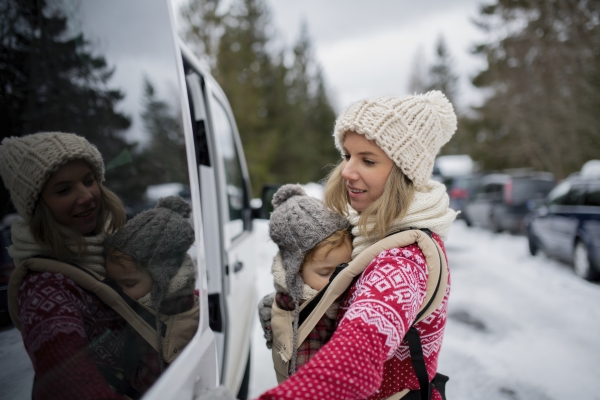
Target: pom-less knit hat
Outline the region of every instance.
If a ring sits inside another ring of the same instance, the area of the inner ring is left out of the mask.
[[[71,133],[51,132],[42,132],[21,137],[15,137],[5,138],[0,145],[0,174],[5,185],[11,194],[11,198],[19,215],[27,221],[31,218],[38,197],[50,175],[62,165],[73,160],[82,159],[88,162],[98,182],[104,182],[104,165],[102,157],[98,149],[84,138]]]
[[[374,141],[413,183],[417,190],[423,189],[431,176],[436,155],[442,146],[450,140],[457,127],[457,119],[452,105],[441,91],[431,91],[427,93],[401,97],[382,97],[365,100],[351,105],[339,115],[335,123],[334,134],[336,146],[341,152],[346,132],[352,131],[365,136],[369,140]]]

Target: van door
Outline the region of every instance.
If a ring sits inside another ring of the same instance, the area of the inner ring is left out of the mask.
[[[204,237],[219,234],[205,229],[200,194],[196,154],[182,62],[171,5],[167,0],[61,0],[27,1],[9,0],[3,2],[3,69],[11,78],[2,82],[1,110],[11,110],[0,118],[1,136],[15,136],[42,131],[71,132],[83,136],[99,149],[106,165],[106,185],[122,199],[128,217],[155,206],[159,196],[179,195],[192,205],[192,222],[197,240],[188,252],[195,263],[200,307],[199,328],[191,341],[146,394],[145,398],[165,398],[190,399],[202,388],[213,387],[219,382],[214,333],[209,327],[206,270],[206,261],[211,255],[205,251]],[[53,379],[87,387],[88,382],[75,381],[66,368],[53,372]],[[116,332],[106,347],[114,351],[116,359],[124,345],[124,335]],[[2,203],[0,218],[11,212],[6,189],[0,186]],[[31,380],[28,376],[25,393],[14,391],[21,398],[31,397]]]
[[[223,287],[224,302],[226,310],[225,321],[227,328],[225,332],[225,348],[223,356],[222,382],[235,393],[239,390],[249,358],[250,346],[250,333],[256,314],[257,295],[254,283],[256,263],[256,246],[252,223],[250,203],[251,194],[248,173],[242,148],[237,129],[229,104],[223,92],[213,79],[206,79],[206,88],[207,103],[210,116],[210,137],[214,139],[216,180],[218,188],[217,193],[221,224]]]

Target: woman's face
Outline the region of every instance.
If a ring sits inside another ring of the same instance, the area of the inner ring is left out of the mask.
[[[88,163],[82,160],[74,160],[62,166],[50,176],[41,193],[41,199],[46,205],[57,223],[74,230],[83,235],[92,233],[95,229],[100,210],[101,198],[99,186]]]
[[[383,194],[387,180],[395,163],[386,154],[383,150],[360,134],[353,132],[346,132],[345,139],[343,144],[344,158],[342,172],[342,177],[345,181],[346,187],[350,200],[350,205],[357,211],[362,211]]]

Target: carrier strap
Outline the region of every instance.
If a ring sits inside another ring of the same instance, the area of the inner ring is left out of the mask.
[[[419,395],[421,400],[430,400],[432,391],[428,376],[424,358],[420,336],[414,325],[436,310],[445,296],[448,277],[448,268],[440,247],[432,237],[431,231],[411,229],[391,234],[367,248],[348,264],[341,264],[336,270],[327,285],[313,297],[302,304],[300,308],[298,338],[298,347],[304,341],[325,312],[337,298],[341,296],[350,285],[355,277],[361,274],[374,258],[383,251],[394,248],[403,247],[416,243],[425,255],[428,270],[427,291],[424,301],[413,323],[405,336],[408,342],[413,367],[419,383]],[[398,400],[408,394],[409,390],[404,390],[391,397]]]
[[[414,323],[421,321],[437,308],[443,300],[446,290],[448,275],[447,265],[438,244],[426,232],[414,229],[395,233],[373,244],[358,255],[344,268],[337,275],[328,285],[311,298],[304,302],[299,308],[300,314],[319,296],[320,300],[311,305],[313,308],[299,328],[297,346],[303,343],[322,316],[335,300],[339,298],[351,284],[354,278],[362,273],[372,260],[381,252],[393,248],[404,247],[416,243],[424,253],[428,267],[427,295]]]
[[[413,325],[408,331],[406,335],[407,342],[408,341],[412,364],[419,382],[420,392],[420,400],[429,400],[431,397],[431,386],[429,380],[424,358],[420,336],[418,331]]]
[[[73,280],[84,289],[93,293],[99,297],[101,301],[121,315],[155,350],[159,352],[158,341],[155,326],[155,314],[123,293],[116,284],[112,287],[104,281],[100,275],[82,267],[69,264],[48,258],[29,258],[18,265],[11,275],[8,288],[9,313],[14,324],[20,331],[21,327],[16,308],[19,286],[29,271],[60,273]]]

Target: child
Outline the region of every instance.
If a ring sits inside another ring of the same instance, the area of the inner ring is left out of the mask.
[[[279,381],[292,374],[302,365],[306,363],[331,337],[334,330],[338,304],[334,303],[322,318],[300,347],[296,350],[299,312],[299,306],[325,286],[338,265],[350,261],[352,249],[350,235],[348,231],[349,223],[344,217],[327,211],[320,200],[307,196],[300,185],[283,185],[273,197],[274,210],[270,218],[270,237],[278,245],[279,251],[274,260],[272,270],[276,292],[274,312],[271,320],[275,347],[281,334],[281,330],[289,329],[289,326],[284,327],[286,318],[278,319],[279,310],[293,312],[291,357],[286,356],[290,351],[283,346],[275,349],[273,355]],[[278,371],[278,357],[282,358],[288,370],[284,372]]]
[[[138,214],[124,225],[116,234],[106,240],[105,245],[107,274],[125,293],[156,314],[160,313],[162,318],[156,318],[156,330],[160,333],[167,316],[177,315],[178,324],[183,323],[186,329],[178,329],[183,325],[169,326],[169,335],[164,338],[158,333],[159,354],[139,336],[129,345],[140,354],[129,356],[129,359],[142,359],[140,364],[126,366],[133,387],[143,393],[163,370],[165,361],[169,364],[191,339],[197,328],[198,322],[198,297],[195,293],[195,269],[191,259],[187,252],[195,240],[193,228],[186,219],[190,216],[191,208],[182,198],[174,196],[159,199],[156,207]]]

